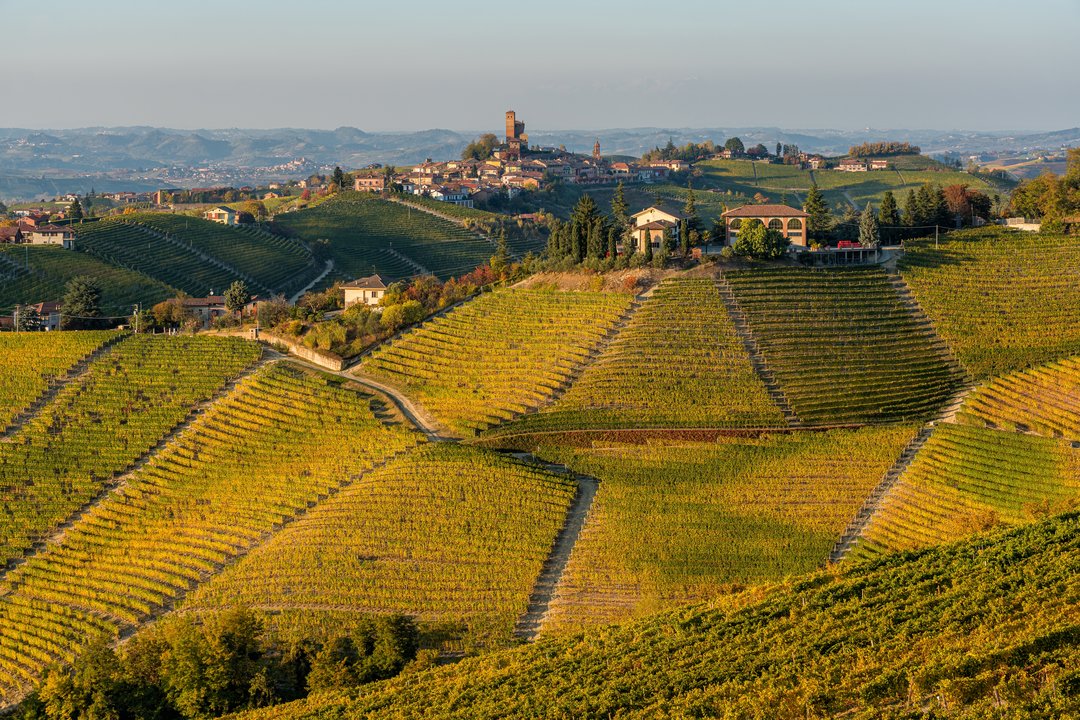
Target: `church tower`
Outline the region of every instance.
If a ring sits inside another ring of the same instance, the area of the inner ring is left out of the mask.
[[[593,148],[593,158],[597,163],[601,162],[601,151],[599,139],[597,138]]]

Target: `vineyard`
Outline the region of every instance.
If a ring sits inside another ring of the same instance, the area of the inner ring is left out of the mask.
[[[298,608],[311,610],[360,609],[375,613],[399,612],[431,622],[452,621],[467,625],[471,642],[508,642],[516,619],[526,611],[529,594],[574,495],[573,482],[498,454],[454,444],[440,443],[424,446],[371,473],[322,504],[196,592],[185,606],[196,611],[239,604],[276,611]]]
[[[278,216],[277,223],[283,230],[315,246],[326,240],[325,254],[335,262],[335,277],[348,280],[377,273],[387,279],[400,279],[428,271],[443,279],[466,273],[487,262],[494,252],[494,245],[457,224],[434,216],[422,210],[376,198],[367,193],[343,192],[315,207]]]
[[[257,373],[199,417],[192,426],[33,558],[5,575],[0,601],[0,687],[7,701],[55,661],[70,661],[93,637],[120,637],[172,605],[197,584],[338,489],[354,476],[418,442],[421,436],[407,429],[387,427],[373,416],[368,397],[332,386],[326,380],[278,364]]]
[[[565,385],[630,307],[632,297],[623,293],[568,292],[540,289],[509,289],[486,294],[420,326],[387,345],[380,346],[359,366],[362,373],[386,381],[416,399],[453,433],[468,436],[542,406]]]
[[[952,234],[936,248],[933,239],[910,242],[898,265],[922,308],[934,322],[937,329],[972,375],[983,378],[1029,368],[1080,353],[1080,283],[1076,283],[1080,266],[1080,244],[1065,236],[1051,237],[997,229],[982,229]]]
[[[544,631],[559,631],[619,620],[712,597],[745,584],[777,580],[821,566],[839,534],[915,431],[907,426],[765,436],[759,439],[722,439],[712,443],[677,443],[574,450],[542,447],[540,455],[600,479],[600,487],[585,526],[577,542]]]
[[[255,228],[227,226],[198,218],[159,213],[143,213],[76,225],[77,248],[112,264],[131,269],[197,296],[207,295],[212,289],[220,293],[234,280],[243,279],[265,293],[294,289],[302,286],[319,272],[309,250],[297,241],[277,236]]]
[[[142,336],[127,337],[90,365],[84,376],[62,388],[53,399],[0,446],[0,518],[0,563],[8,563],[33,547],[45,534],[95,497],[118,475],[129,468],[187,416],[193,405],[206,399],[259,358],[259,345],[233,338]],[[69,334],[49,334],[43,337],[66,338]]]
[[[961,376],[948,362],[932,327],[920,324],[881,269],[828,270],[760,269],[725,274],[768,366],[799,419],[807,423],[892,422],[928,418],[960,387]]]
[[[496,433],[575,428],[773,426],[784,425],[784,417],[771,401],[760,379],[756,375],[712,279],[675,278],[662,283],[634,314],[627,325],[555,405],[492,431]]]
[[[952,424],[940,424],[868,525],[852,552],[853,557],[873,557],[882,553],[923,547],[952,540],[1002,524],[1022,524],[1072,507],[1080,494],[1080,452],[1064,441]]]
[[[405,675],[349,693],[319,695],[293,704],[241,714],[238,720],[340,720],[365,717],[490,719],[511,717],[668,718],[716,717],[802,720],[809,717],[904,718],[1077,717],[1080,707],[1074,686],[1080,655],[1075,626],[1076,566],[1080,559],[1080,517],[1074,514],[1015,530],[875,563],[845,565],[738,598],[669,612],[619,627],[607,627]]]
[[[57,335],[41,333],[11,333],[0,335],[0,429],[5,428],[18,414],[29,406],[44,393],[73,366],[115,336],[112,332],[70,332]]]
[[[0,313],[10,315],[16,305],[60,301],[64,294],[66,285],[73,277],[88,276],[95,278],[102,291],[101,306],[104,315],[125,317],[131,313],[135,303],[139,302],[149,305],[176,295],[176,288],[138,271],[114,265],[82,252],[47,246],[0,246]]]
[[[1025,371],[1013,373],[996,378],[975,390],[967,399],[957,415],[957,422],[977,426],[986,426],[1023,432],[1032,432],[1047,436],[1080,441],[1080,357],[1071,358]]]

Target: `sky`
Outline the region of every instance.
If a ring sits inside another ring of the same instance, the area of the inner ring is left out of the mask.
[[[1080,126],[1080,0],[907,0],[901,3],[866,0],[541,0],[537,2],[314,0],[187,0],[180,2],[0,0],[0,26],[6,28],[0,82],[7,98],[0,111],[0,127],[54,128],[149,125],[179,128],[357,127],[369,131],[409,131],[423,129],[496,130],[505,109],[514,108],[533,131],[633,127],[715,128],[761,126],[808,129],[911,128],[1038,131]]]

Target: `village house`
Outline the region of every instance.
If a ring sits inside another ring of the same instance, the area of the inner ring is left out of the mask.
[[[36,226],[28,229],[23,227],[24,242],[34,245],[42,245],[59,246],[70,250],[75,248],[75,234],[70,228],[50,224]]]
[[[722,213],[721,218],[725,221],[726,233],[725,244],[731,245],[735,242],[739,228],[743,222],[753,219],[760,220],[767,228],[777,230],[794,245],[805,247],[807,245],[806,226],[810,215],[803,210],[780,204],[768,204],[764,205],[745,205]]]
[[[658,248],[666,238],[671,237],[678,242],[678,223],[687,217],[679,211],[669,210],[655,206],[651,206],[631,216],[633,224],[632,235],[637,246],[637,251],[644,252],[646,248],[646,242],[651,243],[654,248]]]
[[[836,170],[846,172],[865,172],[868,170],[866,161],[858,158],[844,158],[839,163]]]
[[[344,306],[348,307],[357,303],[361,303],[371,306],[378,305],[385,294],[387,286],[378,274],[358,279],[341,286],[344,293]]]
[[[29,306],[37,315],[39,319],[40,329],[47,331],[52,331],[61,329],[61,307],[59,302],[55,301],[42,302]]]
[[[884,170],[888,169],[888,161],[885,159],[870,159],[869,162],[869,170]]]
[[[238,224],[237,211],[224,206],[218,206],[203,212],[202,217],[205,219],[227,225],[233,226]]]
[[[9,244],[19,244],[25,241],[21,227],[17,225],[14,226],[0,227],[0,243]]]

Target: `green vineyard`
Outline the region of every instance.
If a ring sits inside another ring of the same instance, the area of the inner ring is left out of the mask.
[[[957,356],[975,378],[983,378],[1032,367],[1080,353],[1080,283],[1076,282],[1080,266],[1080,243],[1067,236],[1052,237],[991,228],[952,234],[937,247],[932,239],[910,242],[898,265],[918,301]]]
[[[852,554],[856,557],[873,557],[882,553],[923,547],[956,539],[997,525],[1026,523],[1070,507],[1080,495],[1080,452],[1064,441],[952,424],[943,424],[938,427],[893,488],[855,546]]]
[[[83,252],[48,246],[0,246],[0,314],[11,315],[16,305],[62,301],[66,284],[75,277],[84,276],[93,277],[102,290],[101,305],[102,315],[126,318],[132,313],[136,302],[149,306],[175,295],[178,288],[135,270],[115,265]]]
[[[19,333],[0,335],[0,429],[7,427],[16,415],[27,408],[75,365],[116,335],[111,332],[69,332],[56,335],[41,333]]]
[[[589,428],[772,426],[784,425],[784,417],[770,399],[761,380],[757,377],[713,280],[677,278],[663,282],[634,314],[627,325],[557,403],[492,432],[501,433]]]
[[[41,537],[98,494],[117,475],[124,472],[186,418],[195,404],[203,401],[254,362],[261,351],[256,344],[233,338],[142,336],[127,337],[92,364],[84,376],[62,388],[54,398],[0,446],[0,518],[0,563],[8,563],[30,549]],[[69,337],[66,333],[46,337]]]
[[[1001,376],[976,389],[967,399],[957,415],[958,422],[978,426],[988,426],[1080,441],[1080,358],[1074,357],[1025,371]]]
[[[172,605],[195,585],[360,474],[422,438],[410,430],[386,426],[373,416],[368,397],[331,386],[325,380],[279,364],[260,371],[202,415],[184,433],[36,555],[5,575],[0,586],[0,686],[5,701],[13,698],[53,662],[70,660],[95,637],[118,638]]]
[[[494,253],[494,245],[457,224],[434,216],[420,209],[379,199],[367,193],[344,192],[314,207],[279,216],[276,223],[285,231],[313,245],[326,241],[325,253],[335,262],[335,277],[348,280],[377,273],[387,279],[401,279],[428,271],[443,279],[466,273],[487,262]]]
[[[197,611],[239,604],[277,612],[297,608],[315,611],[358,607],[374,613],[399,612],[430,622],[451,621],[467,624],[471,641],[508,642],[516,619],[526,611],[529,594],[574,496],[573,482],[497,454],[455,444],[440,443],[424,446],[371,473],[328,500],[194,593],[184,607]]]
[[[540,455],[600,479],[600,486],[588,519],[570,559],[563,585],[553,604],[547,629],[559,631],[619,620],[705,599],[748,583],[772,581],[821,566],[839,534],[915,431],[910,427],[897,427],[774,435],[755,439],[722,439],[713,443],[677,443],[574,450],[541,447]]]
[[[388,382],[415,398],[452,432],[468,436],[542,406],[571,379],[572,375],[612,330],[631,304],[631,296],[620,293],[565,292],[551,290],[507,289],[483,295],[377,349],[360,366],[361,372]]]
[[[805,423],[850,423],[903,421],[926,418],[942,407],[961,385],[961,376],[948,362],[932,328],[920,324],[882,269],[827,270],[762,269],[724,274],[768,366],[797,416]]]

